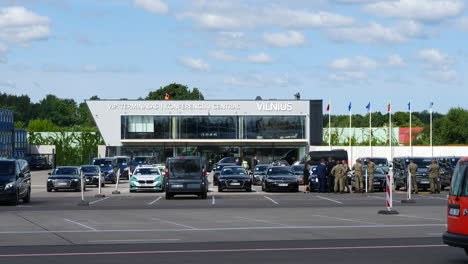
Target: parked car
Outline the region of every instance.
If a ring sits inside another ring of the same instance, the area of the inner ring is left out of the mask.
[[[226,166],[239,166],[234,163],[218,163],[215,168],[213,176],[213,185],[216,186],[218,185],[219,179],[218,181],[219,176],[221,173],[222,169]]]
[[[311,173],[309,177],[309,183],[308,181],[309,187],[309,189],[311,192],[319,190],[318,189],[318,181],[317,170],[317,166],[310,166]]]
[[[291,166],[291,168],[294,174],[298,180],[299,180],[301,184],[304,175],[304,171],[305,165],[303,164],[297,164],[299,165],[295,165]],[[307,184],[306,182],[305,184]]]
[[[4,160],[0,160],[0,201],[5,201],[12,202],[16,204],[22,199],[24,203],[29,203],[31,198],[31,178],[30,169],[28,163],[24,160],[18,160],[6,159]]]
[[[154,166],[158,168],[160,171],[162,176],[163,175],[164,175],[166,170],[166,166],[163,164],[155,164]]]
[[[205,160],[201,157],[173,157],[166,160],[166,173],[165,177],[166,183],[166,199],[172,199],[174,195],[185,194],[194,194],[203,199],[207,199],[208,185],[208,180],[206,176]]]
[[[407,182],[408,170],[408,165],[412,159],[417,166],[418,164],[418,168],[416,176],[417,179],[418,189],[423,190],[428,190],[430,187],[430,182],[428,172],[428,168],[431,163],[432,158],[426,157],[397,157],[393,159],[393,164],[394,178],[395,186],[397,190],[402,187],[406,187]],[[445,188],[447,183],[447,176],[441,175],[441,180],[442,188]]]
[[[129,187],[131,192],[135,192],[139,190],[149,190],[164,191],[164,180],[163,175],[158,167],[154,165],[139,165],[134,171],[130,179]]]
[[[51,167],[51,165],[47,157],[45,156],[32,156],[30,160],[30,168],[36,170],[41,170],[50,169]]]
[[[289,161],[283,160],[277,160],[273,162],[272,161],[272,166],[289,166],[291,165],[287,162]]]
[[[113,184],[116,183],[117,179],[117,173],[119,169],[119,167],[115,158],[94,158],[92,164],[95,165],[99,166],[102,173],[104,173],[105,181],[106,183],[109,182]]]
[[[57,191],[60,190],[69,190],[80,191],[82,190],[81,181],[81,171],[80,167],[64,166],[62,167],[58,167],[54,169],[52,173],[50,173],[47,182],[47,192],[51,192],[53,190]],[[83,185],[83,190],[86,190],[86,185]]]
[[[377,167],[375,172],[373,181],[372,183],[368,182],[368,189],[370,184],[373,184],[373,188],[374,190],[385,191],[386,189],[386,177],[388,173],[384,171],[385,170],[381,167]],[[354,190],[355,188],[355,182],[354,173],[351,173],[347,175],[351,177],[351,183],[353,187]],[[363,178],[363,185],[365,189],[365,183],[366,177],[364,173]]]
[[[457,162],[463,157],[457,156],[448,156],[446,157],[435,157],[440,167],[441,182],[441,186],[444,188],[448,186],[450,186],[452,175],[457,164]]]
[[[272,166],[267,169],[267,173],[262,185],[262,190],[267,192],[274,191],[288,191],[299,192],[299,182],[295,176],[293,172],[289,166]]]
[[[372,160],[376,165],[378,167],[382,168],[385,173],[388,173],[389,171],[389,163],[387,158],[383,157],[360,157],[359,159],[361,160],[363,167],[364,170],[368,169],[367,168],[367,160],[368,158]]]
[[[101,171],[99,166],[95,165],[85,165],[80,167],[83,174],[85,181],[86,185],[95,185],[99,188],[99,179],[101,182],[101,187],[105,187],[105,180],[104,175]]]
[[[117,156],[113,158],[115,158],[120,171],[120,179],[127,180],[129,180],[130,176],[130,158],[126,156]]]
[[[130,164],[130,171],[132,171],[133,172],[137,166],[144,165],[149,165],[155,163],[155,157],[149,156],[134,156]]]
[[[308,163],[313,166],[319,165],[321,159],[328,160],[328,158],[331,158],[337,160],[348,160],[348,154],[346,150],[342,149],[333,149],[335,150],[325,151],[310,151],[308,154],[303,157],[300,163],[303,164],[307,162]]]
[[[263,179],[265,177],[267,169],[268,169],[270,165],[266,164],[260,164],[256,166],[255,167],[253,171],[252,180],[252,181],[254,185],[262,185]]]
[[[252,182],[250,177],[247,171],[244,167],[240,166],[224,166],[219,177],[218,191],[221,192],[227,189],[243,189],[248,192],[252,192]]]

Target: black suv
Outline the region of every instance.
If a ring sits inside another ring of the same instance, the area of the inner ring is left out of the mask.
[[[30,169],[28,163],[24,160],[0,160],[0,200],[12,202],[17,204],[21,198],[24,203],[29,203],[31,198],[31,178]]]

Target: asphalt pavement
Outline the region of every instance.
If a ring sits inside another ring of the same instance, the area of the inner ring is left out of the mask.
[[[286,263],[317,260],[323,263],[342,263],[346,261],[353,263],[388,263],[398,261],[402,263],[467,263],[464,250],[447,247],[441,243],[441,235],[446,229],[446,193],[438,195],[420,194],[414,196],[415,204],[400,203],[406,198],[406,193],[398,192],[394,194],[394,209],[398,211],[399,215],[383,215],[377,213],[385,208],[385,193],[354,194],[282,193],[264,193],[258,186],[252,194],[240,191],[218,193],[212,186],[207,200],[201,200],[188,196],[165,201],[163,192],[128,193],[128,182],[122,182],[117,188],[121,193],[113,196],[114,185],[101,189],[106,197],[95,197],[98,188],[89,187],[84,197],[90,206],[78,206],[82,194],[74,192],[45,192],[47,171],[33,172],[33,190],[31,204],[0,205],[0,263],[76,263],[86,261],[98,263],[150,262],[156,260],[168,263],[231,263],[240,261],[251,263]]]

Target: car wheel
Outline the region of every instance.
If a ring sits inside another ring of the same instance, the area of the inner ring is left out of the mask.
[[[468,248],[464,248],[466,254],[468,257]]]
[[[219,185],[218,188],[218,192],[222,192],[223,191],[223,187],[222,189]]]
[[[218,182],[216,181],[214,181],[213,184],[214,186],[218,186]]]
[[[262,183],[262,191],[265,191],[265,187]]]
[[[202,198],[200,199],[207,199],[207,193],[205,192],[206,193],[202,193],[200,197]]]
[[[27,195],[23,198],[23,202],[25,203],[29,203],[31,199],[31,189],[28,189],[28,191]]]
[[[137,191],[135,190],[130,190],[130,193],[135,193]]]
[[[47,192],[52,192],[52,189],[51,188],[47,188]]]
[[[13,202],[13,205],[18,205],[20,200],[19,194],[19,190],[17,190],[16,193],[15,197],[12,202]]]
[[[166,200],[169,200],[173,198],[173,195],[169,193],[166,192],[165,196]]]
[[[248,192],[252,192],[252,188],[250,187],[245,189],[247,193]]]

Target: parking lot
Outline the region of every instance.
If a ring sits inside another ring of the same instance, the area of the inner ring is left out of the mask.
[[[28,246],[25,253],[35,253],[48,254],[60,252],[91,252],[87,245],[98,245],[94,248],[113,252],[117,250],[109,245],[128,245],[123,248],[139,251],[140,247],[145,248],[175,250],[188,250],[203,249],[202,245],[212,243],[224,243],[220,250],[224,250],[228,247],[241,249],[249,243],[249,247],[273,249],[282,248],[337,246],[346,247],[393,246],[387,250],[399,251],[401,247],[413,245],[428,247],[441,247],[464,259],[464,252],[443,246],[440,238],[446,227],[446,192],[439,195],[420,194],[414,196],[415,204],[401,204],[406,195],[402,192],[394,193],[394,207],[400,214],[391,216],[378,214],[379,210],[385,210],[385,193],[360,194],[276,193],[262,193],[260,186],[256,186],[254,192],[235,191],[218,193],[216,188],[211,188],[207,200],[201,200],[193,196],[177,197],[173,200],[166,200],[163,193],[153,192],[129,193],[127,181],[120,182],[118,189],[120,194],[111,194],[116,186],[108,185],[102,190],[105,197],[94,197],[98,188],[88,186],[85,197],[90,206],[78,206],[81,196],[80,192],[46,192],[47,171],[37,171],[32,174],[32,199],[30,204],[2,205],[0,217],[0,255],[11,253],[5,247],[12,249]],[[301,241],[308,243],[301,246]],[[249,254],[242,251],[238,254]]]

